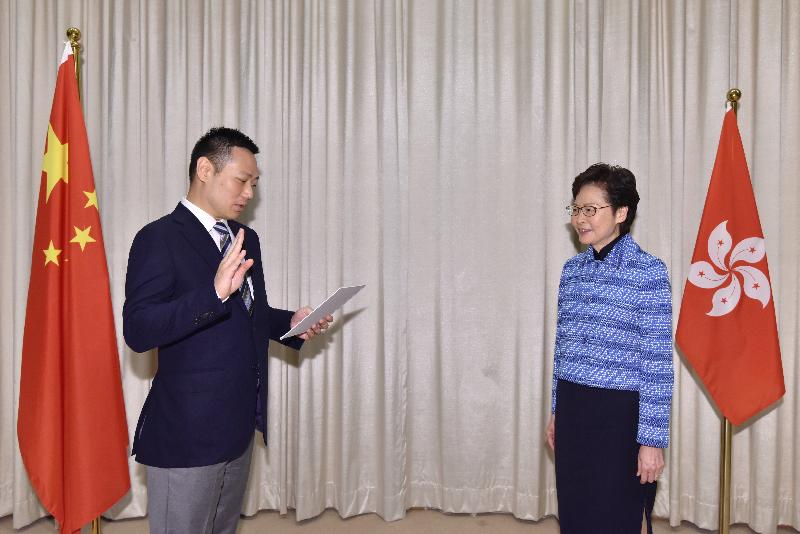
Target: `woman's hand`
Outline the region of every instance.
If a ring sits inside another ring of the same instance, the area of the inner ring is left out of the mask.
[[[551,450],[555,451],[555,414],[551,414],[551,416],[547,425],[545,434],[547,443],[551,449]]]
[[[637,475],[640,479],[641,484],[653,482],[660,476],[664,468],[663,449],[642,445],[639,448]]]

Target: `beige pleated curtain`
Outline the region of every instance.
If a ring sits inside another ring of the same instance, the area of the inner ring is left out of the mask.
[[[3,0],[0,9],[0,274],[0,515],[13,514],[16,527],[43,516],[20,459],[15,433],[21,348],[35,211],[47,121],[65,29],[72,24],[84,30],[83,97],[109,265],[129,429],[133,429],[155,369],[155,354],[134,354],[122,341],[121,321],[127,253],[134,234],[144,224],[172,210],[186,191],[188,154],[195,140],[209,127],[222,124],[241,128],[260,144],[262,181],[244,220],[261,234],[270,303],[291,309],[318,302],[341,285],[367,284],[326,336],[308,343],[300,354],[274,346],[269,366],[269,448],[257,442],[244,511],[296,508],[298,518],[309,518],[332,506],[344,516],[375,511],[387,520],[401,519],[410,506],[466,513],[500,511],[531,520],[557,513],[553,461],[542,440],[549,409],[557,284],[562,263],[577,251],[563,211],[572,177],[598,160],[626,165],[636,174],[642,199],[633,235],[647,250],[664,259],[670,271],[677,314],[723,119],[725,92],[735,85],[743,90],[739,122],[766,237],[788,394],[779,404],[734,436],[732,520],[772,533],[780,523],[800,528],[800,423],[798,334],[800,285],[800,3],[794,0],[554,1],[177,1]],[[715,529],[718,497],[719,418],[677,352],[671,443],[655,514]],[[132,492],[107,514],[115,519],[146,514],[145,471],[131,459]]]

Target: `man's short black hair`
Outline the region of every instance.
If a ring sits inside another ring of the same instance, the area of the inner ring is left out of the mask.
[[[574,200],[583,186],[590,184],[597,186],[604,190],[609,202],[615,211],[621,207],[628,207],[627,218],[620,224],[620,234],[625,234],[629,232],[635,217],[638,203],[640,199],[636,189],[636,180],[634,174],[628,169],[603,163],[597,163],[592,165],[574,179],[572,186],[572,195]]]
[[[216,172],[220,172],[230,160],[232,149],[238,147],[246,149],[255,155],[259,153],[259,148],[250,138],[239,130],[225,127],[216,127],[211,129],[198,140],[191,153],[189,172],[190,183],[196,173],[197,162],[200,157],[206,157],[211,161]]]

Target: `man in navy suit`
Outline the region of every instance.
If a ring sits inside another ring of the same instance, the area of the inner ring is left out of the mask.
[[[253,197],[259,175],[255,155],[260,151],[251,139],[236,129],[213,128],[197,142],[191,154],[189,191],[173,212],[143,227],[134,238],[129,257],[123,314],[124,337],[128,345],[139,353],[158,348],[158,369],[138,421],[132,450],[138,462],[147,465],[150,533],[235,533],[249,472],[254,427],[265,432],[268,339],[276,340],[312,311],[306,306],[294,313],[268,306],[259,241],[255,231],[234,221]],[[327,317],[302,335],[283,342],[298,350],[304,340],[327,328],[333,317]]]

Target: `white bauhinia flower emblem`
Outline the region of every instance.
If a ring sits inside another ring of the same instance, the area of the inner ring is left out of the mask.
[[[732,238],[726,228],[727,220],[719,224],[710,234],[708,244],[709,256],[713,264],[723,272],[717,272],[709,262],[701,261],[691,264],[688,281],[701,288],[712,289],[721,286],[730,278],[730,283],[725,287],[718,289],[712,297],[712,308],[706,315],[713,316],[722,316],[732,311],[738,303],[743,289],[746,296],[759,301],[766,307],[771,297],[771,290],[767,276],[759,269],[746,265],[736,265],[742,262],[755,264],[765,257],[765,246],[763,238],[755,237],[745,238],[734,247],[727,264],[725,260],[732,246]]]

